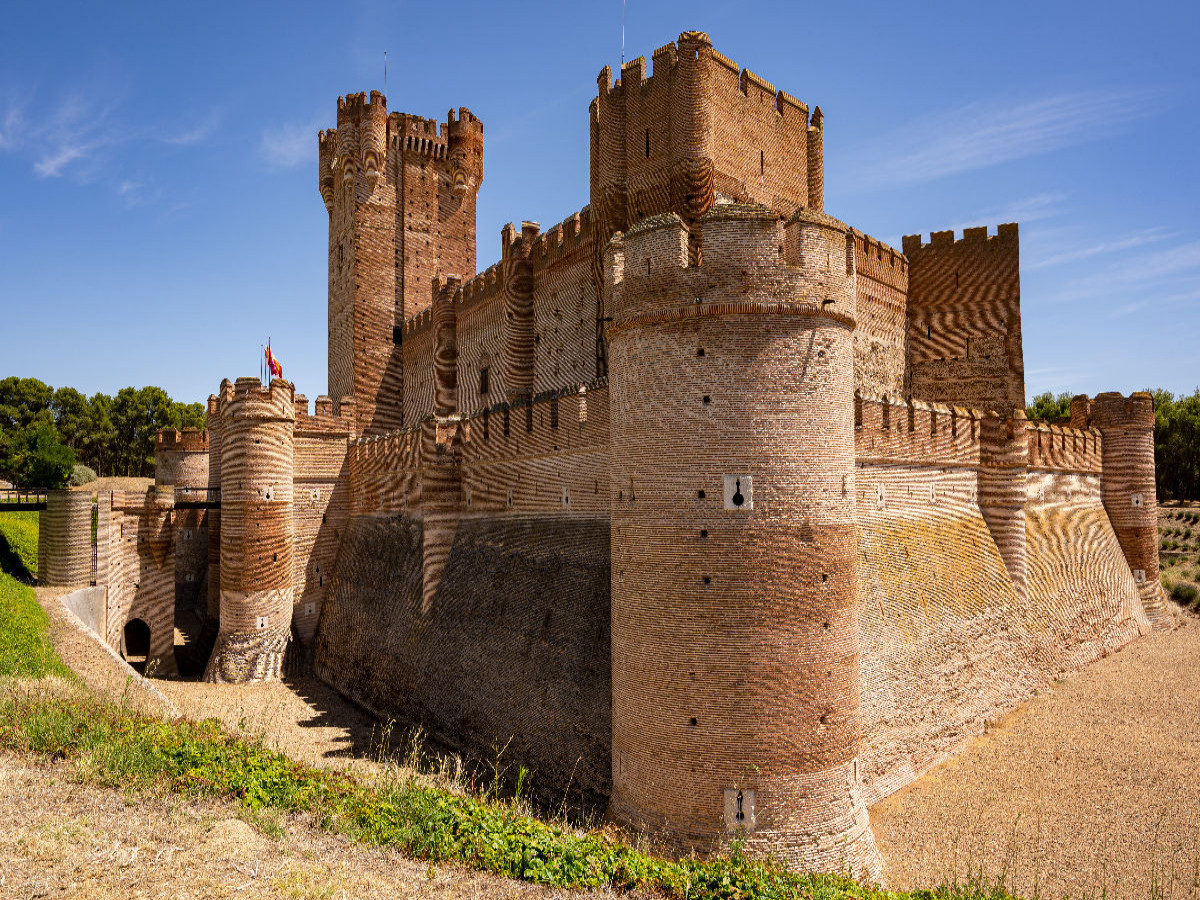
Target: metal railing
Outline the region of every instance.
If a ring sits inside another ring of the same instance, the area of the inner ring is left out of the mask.
[[[0,512],[11,511],[19,511],[42,510],[46,509],[46,501],[47,491],[43,489],[0,489]]]

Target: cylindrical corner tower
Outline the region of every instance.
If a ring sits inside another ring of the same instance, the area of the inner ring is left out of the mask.
[[[38,562],[38,582],[43,585],[62,586],[90,584],[92,576],[92,543],[91,532],[93,503],[91,492],[61,490],[48,492],[46,509],[39,516]]]
[[[291,629],[292,608],[294,392],[291,383],[276,378],[264,389],[257,378],[239,378],[231,388],[226,382],[219,403],[221,426],[221,497],[220,624],[217,642],[204,677],[207,681],[235,683],[278,679]]]
[[[981,512],[1003,560],[1018,597],[1024,600],[1027,595],[1027,545],[1025,512],[1028,464],[1028,444],[1025,431],[1025,413],[1018,409],[1011,416],[1002,417],[995,413],[987,413],[980,421],[980,467],[978,479],[979,501]]]
[[[1154,449],[1154,408],[1151,394],[1136,391],[1127,399],[1117,392],[1098,394],[1090,403],[1091,425],[1101,430],[1102,444],[1101,494],[1104,506],[1138,586],[1145,612],[1152,622],[1157,622],[1168,616],[1159,570],[1156,489]],[[1076,404],[1072,402],[1072,417],[1074,425]]]
[[[674,214],[640,222],[609,248],[616,278],[612,290],[612,550],[613,812],[620,820],[656,831],[682,845],[704,850],[744,837],[748,848],[800,867],[878,875],[880,862],[858,786],[860,725],[853,414],[853,279],[844,226],[822,220],[805,239],[814,248],[824,233],[820,265],[804,273],[783,264],[779,220],[766,208],[724,205],[703,217],[703,265],[688,268],[688,230]]]
[[[219,507],[210,509],[208,519],[208,556],[206,618],[206,633],[210,639],[216,636],[214,628],[219,619],[220,603],[220,533],[221,511]],[[217,395],[209,395],[206,423],[209,442],[208,490],[210,499],[219,499],[221,484],[221,422]],[[222,395],[226,391],[223,384]]]

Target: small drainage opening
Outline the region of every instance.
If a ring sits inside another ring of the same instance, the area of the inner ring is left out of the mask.
[[[697,349],[697,357],[704,357],[706,353],[705,348],[701,347]]]
[[[700,533],[700,537],[703,538],[707,538],[708,536],[708,530],[706,529],[701,529]]]
[[[689,720],[689,727],[696,727],[698,724],[698,719],[695,717],[691,717]]]
[[[707,576],[703,576],[703,583],[708,586],[711,582],[711,577],[706,575]]]
[[[703,398],[703,402],[706,406],[707,405],[711,403],[711,396],[709,395],[704,395]]]
[[[700,499],[704,499],[706,495],[705,491],[702,489],[697,491],[697,498]]]

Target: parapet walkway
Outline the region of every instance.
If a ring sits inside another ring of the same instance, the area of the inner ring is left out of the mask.
[[[981,872],[990,879],[1005,874],[1010,891],[1026,897],[1199,898],[1200,889],[1200,619],[1189,615],[1175,632],[1155,632],[1044,691],[969,745],[962,753],[870,810],[872,823],[885,859],[885,877],[892,888],[928,886]]]

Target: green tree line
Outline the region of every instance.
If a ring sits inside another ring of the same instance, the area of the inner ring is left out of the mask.
[[[1154,399],[1155,411],[1155,431],[1154,435],[1157,490],[1159,500],[1200,500],[1200,387],[1190,395],[1176,396],[1165,390],[1148,390]],[[1053,420],[1069,417],[1071,393],[1062,393],[1057,395],[1048,392],[1035,396],[1026,411],[1029,419]]]
[[[79,464],[102,476],[152,477],[154,470],[154,437],[160,428],[204,427],[206,409],[201,403],[180,404],[159,387],[123,388],[114,396],[98,393],[88,397],[72,387],[53,388],[37,379],[12,376],[0,380],[0,478],[28,487],[62,487]]]

